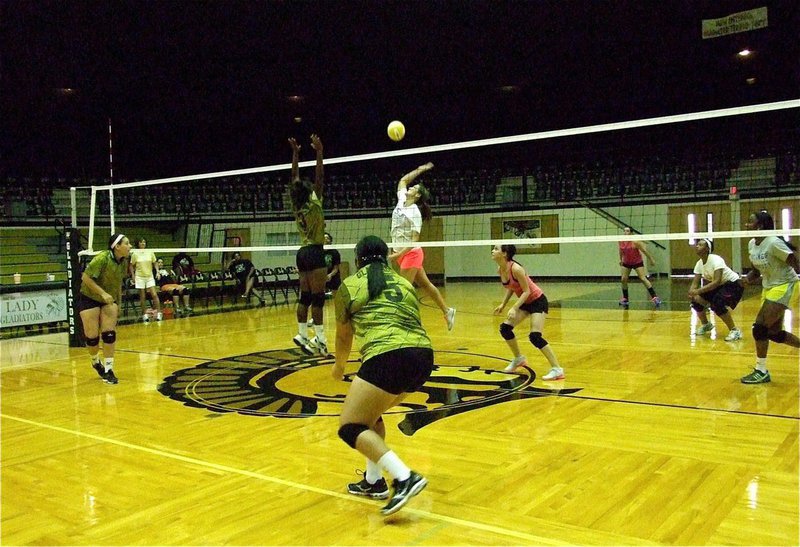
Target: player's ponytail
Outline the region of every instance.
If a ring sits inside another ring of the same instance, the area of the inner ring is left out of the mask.
[[[419,182],[416,186],[418,191],[418,198],[416,203],[424,220],[429,221],[432,217],[432,210],[430,204],[431,197],[430,192],[425,185]]]
[[[384,272],[384,268],[388,263],[387,259],[388,253],[388,246],[382,239],[377,236],[365,236],[356,246],[355,250],[357,266],[359,269],[367,266],[367,274],[368,300],[372,300],[384,291],[387,285]]]

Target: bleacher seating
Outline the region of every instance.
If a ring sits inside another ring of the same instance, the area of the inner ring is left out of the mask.
[[[528,201],[557,206],[575,204],[577,200],[599,200],[686,199],[726,195],[728,186],[743,183],[767,191],[784,192],[800,185],[800,153],[790,142],[781,149],[735,155],[727,152],[713,156],[683,157],[651,156],[594,158],[557,163],[549,162],[514,168],[449,170],[438,168],[423,178],[431,190],[433,210],[441,212],[477,209],[502,205],[502,181],[508,178],[523,177]],[[171,219],[188,215],[217,217],[289,214],[286,176],[266,174],[198,180],[191,184],[191,191],[177,192],[168,185],[129,188],[115,192],[115,214],[120,217]],[[97,179],[81,180],[62,177],[6,177],[1,191],[4,200],[3,221],[10,222],[40,221],[69,215],[69,187],[109,183]],[[328,174],[324,199],[326,210],[335,213],[388,211],[394,206],[396,184],[400,173],[342,173]],[[109,213],[108,193],[100,191],[97,195],[100,213]],[[84,203],[82,213],[86,216],[88,209]]]

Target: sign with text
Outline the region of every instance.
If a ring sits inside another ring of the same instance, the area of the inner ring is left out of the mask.
[[[545,237],[558,237],[558,215],[550,215],[525,216],[517,217],[495,217],[491,219],[491,235],[493,239],[503,240],[516,239],[533,239]],[[559,254],[559,247],[558,243],[546,244],[532,243],[517,246],[517,254]]]
[[[0,299],[0,323],[3,327],[10,327],[67,321],[67,312],[66,294],[63,289],[1,294]]]
[[[702,20],[702,39],[714,38],[731,34],[744,32],[767,27],[768,23],[767,6],[750,10],[735,13],[722,18],[714,19]]]

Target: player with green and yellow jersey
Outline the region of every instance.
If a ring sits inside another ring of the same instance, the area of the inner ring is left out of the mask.
[[[93,367],[103,380],[111,384],[117,384],[118,380],[113,370],[116,335],[116,327],[122,296],[122,282],[128,271],[131,246],[128,238],[122,234],[113,234],[109,241],[109,248],[101,252],[92,259],[83,272],[79,298],[77,303],[87,347]],[[103,341],[103,354],[105,359],[102,363],[99,354],[99,343],[101,336]]]
[[[292,166],[290,192],[292,206],[302,246],[297,252],[296,261],[299,277],[300,292],[296,312],[298,334],[292,339],[305,353],[328,355],[327,342],[323,324],[323,309],[325,297],[325,286],[327,278],[327,269],[323,247],[325,223],[322,203],[324,174],[323,167],[323,145],[319,137],[315,134],[311,136],[311,146],[316,152],[315,184],[299,177],[299,156],[300,146],[293,137],[288,139],[292,152]],[[308,315],[310,306],[316,335],[310,339],[308,335]]]
[[[411,283],[388,267],[388,245],[377,236],[366,236],[356,246],[357,273],[343,281],[335,298],[337,332],[335,362],[332,372],[334,379],[344,379],[344,368],[350,354],[354,337],[359,341],[362,364],[352,382],[344,402],[340,420],[339,436],[368,459],[363,481],[348,484],[348,492],[355,495],[381,499],[389,498],[389,490],[381,471],[387,471],[393,478],[393,494],[381,513],[387,516],[396,512],[427,485],[426,479],[406,466],[384,441],[386,432],[382,414],[400,403],[410,394],[422,387],[433,371],[433,352],[430,340],[421,323],[418,297]]]

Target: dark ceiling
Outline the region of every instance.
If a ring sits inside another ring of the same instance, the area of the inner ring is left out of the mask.
[[[328,157],[421,146],[797,98],[800,82],[798,1],[794,0],[535,1],[483,0],[437,1],[95,1],[6,0],[2,5],[2,172],[19,175],[32,174],[101,177],[108,173],[107,119],[113,122],[116,178],[151,178],[285,163],[289,160],[288,135],[305,140],[312,131],[322,135]],[[769,28],[703,40],[700,21],[763,6],[768,8]],[[387,140],[384,128],[392,118],[404,121],[408,137],[398,145]],[[746,60],[735,53],[746,46],[755,52]]]

